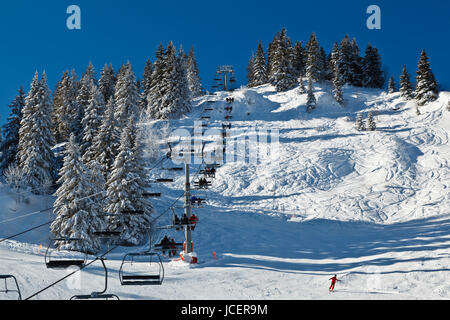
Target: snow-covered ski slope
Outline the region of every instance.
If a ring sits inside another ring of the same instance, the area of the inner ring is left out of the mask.
[[[416,115],[416,103],[404,101],[396,94],[387,94],[382,91],[350,87],[344,88],[345,106],[341,107],[333,101],[330,87],[318,84],[315,89],[318,106],[312,113],[306,113],[306,95],[298,95],[296,89],[283,93],[276,93],[271,85],[251,89],[243,88],[231,93],[223,92],[196,100],[194,111],[184,119],[172,123],[171,130],[185,128],[191,130],[206,106],[212,107],[207,129],[221,129],[225,115],[226,97],[234,97],[229,142],[252,129],[279,132],[278,145],[269,144],[256,164],[246,160],[228,161],[218,169],[212,188],[204,193],[208,200],[205,207],[195,211],[200,220],[193,234],[194,248],[199,258],[199,265],[190,266],[178,261],[165,260],[166,279],[162,287],[121,287],[117,276],[123,252],[137,249],[119,248],[108,255],[109,291],[124,299],[426,299],[450,299],[450,260],[449,147],[450,113],[446,109],[450,93],[442,92],[438,101],[420,108],[421,115]],[[13,274],[18,278],[24,298],[66,275],[65,271],[46,270],[39,246],[49,234],[45,228],[0,245],[0,274]],[[104,283],[100,264],[94,264],[81,272],[80,289],[65,281],[38,295],[38,299],[69,299],[72,295],[101,290]],[[182,173],[171,173],[176,182],[158,187],[163,196],[152,201],[157,213],[163,213],[182,193],[184,178]],[[15,204],[5,191],[1,200],[5,208],[0,221],[47,207],[47,199],[33,198],[29,204],[7,210]],[[32,216],[0,225],[0,238],[49,220],[49,214]],[[362,112],[365,119],[369,110],[374,112],[378,129],[374,132],[357,132],[354,126],[357,112]],[[328,292],[329,280],[335,273],[341,279],[333,295]],[[167,177],[168,173],[157,168],[151,171],[152,178]],[[162,226],[169,223],[171,210],[158,221]],[[168,231],[178,241],[182,241],[184,234]],[[191,169],[194,176],[199,166],[194,164]]]

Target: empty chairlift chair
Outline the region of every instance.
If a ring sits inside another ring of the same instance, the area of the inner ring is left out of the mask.
[[[147,286],[162,285],[164,278],[164,269],[162,261],[158,253],[147,251],[146,252],[134,253],[129,253],[124,256],[119,271],[119,277],[121,285],[126,286]]]
[[[86,241],[82,239],[70,238],[55,238],[50,240],[49,246],[47,248],[45,255],[45,264],[48,269],[66,269],[70,267],[77,267],[82,268],[86,265],[87,257],[87,253],[80,251],[75,251],[83,248],[83,242]]]
[[[17,294],[18,298],[18,300],[22,300],[22,297],[20,289],[18,283],[17,279],[12,275],[0,275],[0,281],[4,281],[4,287],[2,288],[0,288],[0,293],[4,293],[6,294],[13,293]],[[12,281],[15,286],[15,288],[13,289],[9,289],[8,286],[8,280],[12,280]]]
[[[85,295],[77,295],[73,296],[70,300],[109,300],[113,299],[116,300],[120,300],[120,299],[117,295],[113,294],[108,294],[106,293],[108,286],[108,273],[104,260],[106,259],[104,258],[100,258],[97,260],[100,260],[104,269],[105,281],[105,283],[104,290],[100,292],[92,292],[91,294]]]

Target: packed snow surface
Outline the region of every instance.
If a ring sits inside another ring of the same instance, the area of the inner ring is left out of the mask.
[[[118,276],[123,253],[145,248],[118,248],[106,257],[109,274],[108,291],[124,299],[450,299],[449,267],[450,223],[450,147],[449,143],[450,113],[446,108],[450,93],[442,92],[438,100],[420,108],[420,115],[416,115],[416,103],[400,98],[399,93],[387,94],[382,91],[349,87],[344,88],[345,107],[335,103],[327,85],[316,85],[317,108],[312,113],[306,113],[306,95],[299,95],[297,89],[277,94],[273,87],[242,88],[231,93],[222,92],[196,99],[194,111],[182,120],[171,122],[169,130],[192,129],[196,120],[208,114],[208,130],[222,129],[227,97],[234,97],[227,148],[232,149],[233,141],[256,132],[268,132],[271,138],[259,140],[257,161],[251,161],[252,152],[237,148],[235,160],[228,158],[218,170],[211,189],[197,194],[207,197],[205,208],[194,210],[201,220],[193,234],[194,248],[200,263],[191,265],[164,257],[165,281],[161,287],[121,287]],[[67,275],[67,271],[54,271],[46,269],[43,256],[49,235],[45,227],[0,244],[0,274],[12,274],[17,277],[24,298]],[[27,196],[28,203],[16,204],[17,195],[4,186],[0,199],[3,208],[0,218],[0,237],[5,237],[53,219],[49,212],[19,217],[51,206],[51,198]],[[104,278],[101,264],[97,262],[34,298],[41,299],[68,299],[73,295],[102,290]],[[163,194],[162,199],[151,199],[157,215],[164,213],[158,222],[162,226],[169,224],[172,211],[166,209],[181,196],[184,183],[183,173],[172,172],[175,183],[157,186],[151,189]],[[358,132],[354,126],[357,113],[361,112],[366,120],[369,110],[375,115],[378,130]],[[151,179],[168,176],[161,168],[171,163],[166,162],[150,171]],[[335,293],[328,293],[329,280],[335,273],[342,281],[337,284]],[[179,242],[183,241],[183,233],[165,230],[158,233],[160,237],[167,232]],[[193,164],[191,170],[192,176],[196,175],[200,166]],[[0,295],[0,299],[15,298],[13,294]],[[205,112],[204,107],[212,107],[213,111]],[[180,215],[182,208],[175,208]]]

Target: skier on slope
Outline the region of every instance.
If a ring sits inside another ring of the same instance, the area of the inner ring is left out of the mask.
[[[330,281],[331,279],[331,285],[329,289],[330,292],[334,292],[334,290],[336,282],[340,281],[338,282],[342,281],[337,279],[337,275],[333,275],[335,276],[329,279]]]

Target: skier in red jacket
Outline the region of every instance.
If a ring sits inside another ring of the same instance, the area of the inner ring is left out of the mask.
[[[334,289],[336,282],[340,281],[338,282],[342,281],[337,279],[337,275],[333,275],[335,276],[329,279],[330,281],[331,279],[331,285],[329,289],[330,292],[334,292]]]

